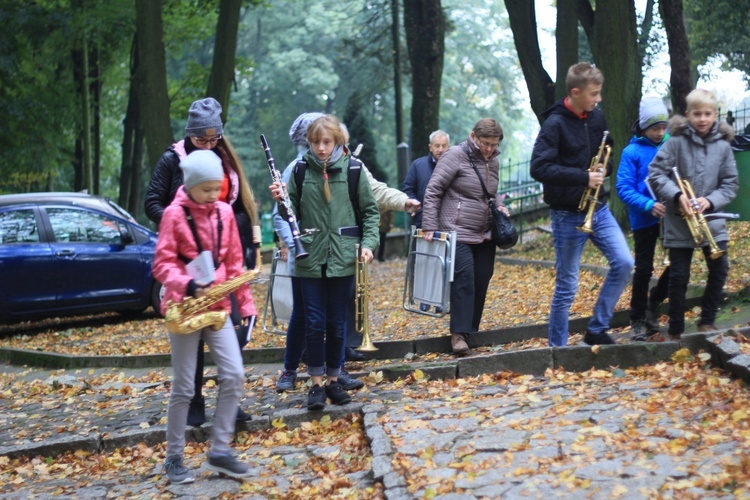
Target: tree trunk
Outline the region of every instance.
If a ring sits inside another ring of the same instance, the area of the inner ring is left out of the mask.
[[[77,85],[80,95],[80,103],[81,125],[80,133],[81,139],[81,184],[80,189],[84,189],[90,193],[94,193],[93,186],[92,166],[91,117],[90,90],[88,81],[89,69],[88,37],[86,27],[86,15],[83,0],[75,0],[72,5],[75,12],[80,15],[80,33],[73,52],[74,73],[78,81]]]
[[[227,121],[231,90],[234,79],[238,29],[242,0],[221,0],[216,30],[212,67],[206,95],[214,98],[222,105],[222,122]]]
[[[556,67],[555,100],[565,97],[567,93],[566,77],[568,68],[578,62],[578,23],[576,11],[577,5],[576,0],[557,0],[557,16],[555,36],[556,36]]]
[[[413,158],[428,154],[429,134],[439,128],[440,93],[444,56],[444,39],[446,23],[440,0],[411,0],[404,3],[404,25],[406,36],[408,54],[412,71],[411,145]]]
[[[393,60],[394,82],[394,110],[396,126],[396,146],[404,141],[403,125],[403,109],[401,79],[401,62],[400,39],[399,6],[398,0],[391,0],[392,20],[392,44]],[[404,181],[399,172],[399,182]]]
[[[126,114],[123,120],[123,131],[122,154],[120,174],[118,204],[130,212],[132,207],[128,206],[132,187],[131,183],[132,177],[133,142],[135,133],[134,112],[133,107],[137,105],[137,101],[134,98],[135,90],[131,83],[131,87]]]
[[[645,58],[646,52],[648,45],[650,33],[653,23],[653,13],[655,0],[647,0],[646,9],[645,9],[643,22],[641,26],[641,32],[638,38],[639,56],[642,62]]]
[[[543,111],[553,104],[555,99],[555,92],[554,83],[543,66],[537,33],[537,27],[535,15],[535,2],[527,0],[505,0],[515,45],[530,97],[530,104],[540,123],[544,120],[539,116]]]
[[[136,126],[131,173],[132,177],[131,182],[131,188],[129,205],[130,207],[130,212],[134,217],[139,218],[144,210],[144,199],[142,199],[143,185],[142,181],[144,170],[144,154],[145,134],[143,124],[140,119],[136,119]]]
[[[139,62],[138,72],[140,85],[138,85],[140,110],[146,139],[149,164],[153,167],[158,161],[166,148],[173,142],[173,138],[170,126],[169,101],[163,40],[163,30],[161,10],[162,0],[136,0],[136,33],[138,42]]]
[[[683,0],[659,0],[660,13],[667,35],[669,50],[671,71],[670,80],[673,111],[679,114],[684,114],[686,110],[686,96],[693,88],[690,69],[690,53],[688,39],[683,17]]]
[[[610,180],[611,185],[610,208],[622,227],[627,227],[628,220],[626,207],[617,196],[614,187],[614,181],[621,151],[629,143],[631,126],[637,118],[641,96],[642,79],[641,60],[638,54],[635,7],[633,0],[598,0],[594,26],[590,43],[597,67],[603,72],[605,79],[602,94],[602,105],[614,144],[612,155],[614,168]]]
[[[134,37],[131,47],[130,84],[128,103],[125,116],[123,120],[123,135],[118,203],[127,210],[132,213],[132,207],[130,203],[133,177],[132,171],[134,167],[133,160],[135,132],[137,125],[138,109],[136,72],[138,63],[137,50],[137,41]]]
[[[92,151],[93,155],[92,170],[92,176],[93,190],[94,194],[100,194],[101,154],[101,105],[102,83],[100,76],[100,56],[99,41],[91,51],[90,66],[90,82],[92,101],[93,126],[92,133]]]

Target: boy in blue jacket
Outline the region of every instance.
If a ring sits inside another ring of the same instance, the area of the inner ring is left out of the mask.
[[[668,293],[669,268],[664,269],[655,287],[651,289],[649,298],[649,285],[654,269],[655,248],[660,234],[660,222],[665,213],[665,204],[655,199],[647,183],[649,165],[661,146],[668,137],[666,130],[669,117],[666,107],[659,97],[647,97],[642,99],[639,109],[639,118],[633,126],[634,135],[627,147],[623,150],[617,174],[616,190],[620,198],[628,206],[630,226],[633,232],[635,255],[635,269],[633,277],[630,310],[631,333],[633,341],[646,341],[649,335],[659,331],[659,310]]]

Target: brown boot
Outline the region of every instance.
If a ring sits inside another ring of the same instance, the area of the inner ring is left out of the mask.
[[[451,335],[451,343],[452,349],[454,354],[461,356],[468,354],[471,351],[466,341],[466,337],[460,333],[455,333]]]
[[[699,324],[698,327],[698,331],[703,333],[704,332],[710,332],[717,331],[718,329],[715,325],[711,324]]]

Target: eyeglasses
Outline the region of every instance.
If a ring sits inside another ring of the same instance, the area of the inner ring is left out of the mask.
[[[488,143],[480,139],[475,139],[475,143],[482,149],[490,149],[494,150],[498,147],[499,143],[500,142],[492,143]]]
[[[218,143],[218,141],[222,139],[222,135],[218,135],[210,138],[204,137],[194,137],[193,139],[198,145],[203,146],[207,145],[208,144],[214,144]]]

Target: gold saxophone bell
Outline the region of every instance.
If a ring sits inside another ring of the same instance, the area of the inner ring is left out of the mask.
[[[703,214],[699,212],[699,206],[690,182],[681,178],[676,166],[672,168],[678,186],[682,192],[689,200],[691,207],[690,213],[686,213],[681,209],[683,218],[687,224],[694,241],[696,245],[700,247],[704,242],[708,242],[709,246],[709,258],[713,260],[721,258],[727,252],[719,248],[714,239],[707,222]]]
[[[599,202],[598,200],[601,184],[594,189],[587,186],[582,195],[578,208],[579,212],[587,211],[584,222],[581,226],[577,226],[576,229],[585,233],[590,234],[594,233],[593,226],[593,216]],[[604,131],[602,140],[597,154],[592,158],[588,172],[594,172],[603,173],[598,166],[599,162],[603,164],[605,169],[610,157],[611,147],[605,144],[610,131]]]
[[[359,244],[355,244],[356,257],[355,288],[356,292],[355,303],[355,330],[362,335],[362,341],[360,346],[355,349],[357,351],[370,352],[379,350],[374,345],[371,340],[369,332],[369,290],[368,265],[366,261],[361,258],[361,248]]]
[[[189,297],[177,303],[172,302],[168,303],[165,318],[166,326],[169,332],[175,334],[188,334],[204,328],[210,328],[215,331],[219,331],[226,322],[228,315],[226,311],[216,311],[208,309],[213,305],[221,300],[227,295],[248,282],[257,279],[260,273],[259,269],[247,271],[235,277],[208,289],[203,297]]]

